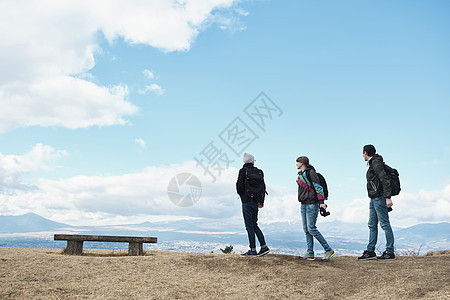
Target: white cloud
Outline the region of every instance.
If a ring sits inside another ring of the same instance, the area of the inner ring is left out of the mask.
[[[146,78],[150,79],[154,79],[155,76],[152,72],[148,70],[144,70],[143,73]]]
[[[128,88],[124,86],[116,86],[109,88],[98,86],[91,82],[68,76],[60,77],[48,78],[40,82],[7,84],[0,87],[0,104],[2,108],[0,112],[0,133],[19,127],[36,125],[45,126],[63,126],[69,128],[83,128],[93,126],[105,126],[128,123],[123,117],[124,114],[134,114],[138,109],[129,102],[124,101],[128,94]]]
[[[164,94],[165,90],[160,86],[157,84],[153,83],[146,86],[142,89],[140,89],[138,90],[139,94],[147,94],[148,92],[152,92],[157,95],[160,96],[163,94]],[[144,70],[143,73],[146,78],[151,80],[155,79],[155,75],[150,71],[148,70]]]
[[[111,42],[120,37],[130,44],[142,44],[158,48],[164,51],[188,51],[202,27],[211,24],[216,10],[229,8],[236,0],[225,0],[203,1],[197,0],[175,1],[162,0],[144,1],[111,1],[101,0],[95,1],[79,0],[57,1],[48,0],[40,1],[0,1],[0,107],[0,133],[20,127],[36,125],[47,126],[62,126],[70,128],[78,128],[126,123],[126,117],[135,113],[138,108],[127,100],[128,90],[126,86],[103,87],[88,81],[82,75],[90,70],[95,64],[94,54],[101,52],[96,39],[100,31]],[[163,91],[159,86],[150,86],[150,90],[159,93]]]
[[[60,157],[67,155],[67,151],[55,150],[50,146],[39,144],[37,144],[31,151],[22,155],[5,155],[0,152],[0,194],[14,194],[18,191],[24,190],[27,191],[34,188],[31,185],[21,182],[20,176],[42,170],[48,171],[53,168],[53,163]]]
[[[422,190],[418,193],[410,193],[402,191],[399,196],[391,197],[394,203],[393,210],[389,215],[392,226],[407,227],[420,223],[433,222],[448,222],[450,219],[450,185],[446,185],[442,190],[432,191],[428,191]],[[370,199],[366,198],[362,198],[354,200],[347,205],[338,207],[337,210],[340,220],[346,222],[363,222],[367,223],[369,214],[369,203]]]
[[[227,11],[221,14],[216,15],[214,19],[214,20],[218,25],[220,29],[229,31],[229,32],[233,33],[246,30],[246,25],[241,21],[242,20],[238,17],[241,16],[245,17],[249,15],[249,12],[244,10],[240,8],[236,8],[232,11]]]
[[[250,13],[249,12],[244,10],[240,8],[236,9],[236,11],[239,15],[244,16],[248,16]]]
[[[237,169],[231,168],[225,170],[215,183],[211,183],[211,178],[204,176],[202,170],[197,167],[195,162],[187,162],[183,164],[164,167],[148,167],[141,172],[116,176],[99,177],[83,176],[77,176],[66,179],[55,180],[41,179],[36,183],[37,189],[29,191],[24,191],[13,194],[6,194],[0,195],[0,210],[7,214],[21,214],[31,211],[58,221],[71,222],[91,222],[95,220],[100,224],[105,220],[120,217],[134,218],[144,215],[166,215],[213,218],[224,218],[231,217],[240,212],[240,202],[235,191],[234,184],[229,184],[236,180]],[[184,172],[193,173],[200,179],[202,186],[202,196],[196,204],[190,207],[180,207],[171,202],[168,196],[168,185],[171,179],[176,175]]]
[[[95,12],[102,30],[107,38],[112,41],[120,36],[131,43],[147,44],[165,51],[184,51],[189,50],[191,45],[205,22],[214,17],[213,11],[217,9],[229,8],[236,0],[198,0],[170,1],[165,0],[159,1],[137,1],[133,2],[111,1],[104,1],[88,2],[91,10]]]
[[[231,167],[223,171],[213,184],[210,177],[192,161],[177,165],[144,168],[141,172],[112,176],[77,176],[60,180],[39,179],[33,186],[20,181],[21,175],[51,168],[54,160],[68,153],[38,144],[30,152],[20,156],[8,155],[0,155],[0,211],[4,214],[23,214],[31,211],[54,220],[76,225],[95,224],[99,225],[114,222],[126,222],[125,220],[145,220],[146,216],[164,216],[168,215],[182,217],[225,218],[241,217],[241,202],[235,191],[235,184],[238,170]],[[404,192],[394,198],[394,210],[390,215],[392,226],[405,227],[424,222],[444,222],[450,220],[450,184],[438,191],[422,191],[416,194]],[[287,221],[300,221],[299,208],[296,191],[277,186],[272,186],[269,181],[268,186],[269,194],[266,199],[265,207],[260,212],[260,222]],[[190,207],[180,207],[171,202],[168,195],[168,185],[171,179],[179,173],[191,173],[198,177],[202,186],[202,193],[199,201]],[[344,204],[329,202],[332,215],[320,221],[332,222],[338,220],[349,223],[367,223],[369,198],[360,198]]]
[[[145,149],[147,148],[147,144],[146,143],[143,139],[137,138],[135,139],[135,143],[141,147],[141,148]]]
[[[286,221],[296,221],[300,220],[300,203],[298,202],[297,193],[289,189],[282,187],[272,186],[267,182],[267,189],[270,195],[267,195],[264,207],[260,213],[260,221],[263,222]]]
[[[154,84],[151,84],[144,87],[146,88],[139,90],[140,95],[141,94],[145,94],[149,92],[152,92],[159,96],[163,94],[164,94],[165,91],[159,85],[152,83]]]

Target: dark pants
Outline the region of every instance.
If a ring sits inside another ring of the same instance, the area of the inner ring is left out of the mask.
[[[252,249],[256,248],[255,233],[261,246],[266,245],[265,241],[264,236],[257,224],[258,216],[258,203],[250,202],[242,204],[242,208],[245,225],[248,235],[251,250]]]

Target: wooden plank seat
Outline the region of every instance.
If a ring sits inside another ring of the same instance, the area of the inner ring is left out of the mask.
[[[120,236],[113,236],[91,235],[78,235],[54,234],[54,240],[67,240],[66,254],[74,254],[78,255],[82,254],[83,248],[83,242],[87,241],[92,242],[128,242],[129,244],[128,255],[133,256],[143,255],[143,243],[157,243],[157,237],[142,237]]]

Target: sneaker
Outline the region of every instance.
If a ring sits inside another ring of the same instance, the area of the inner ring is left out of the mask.
[[[309,254],[311,253],[306,252],[304,256],[299,256],[299,259],[306,260],[315,260],[314,255],[315,254]]]
[[[262,247],[257,255],[258,256],[263,256],[269,253],[270,251],[271,250],[267,247],[264,247],[263,249]]]
[[[241,254],[241,256],[256,256],[259,254],[255,251],[250,250],[245,253]]]
[[[330,250],[332,251],[325,251],[325,256],[320,260],[323,261],[328,261],[336,254],[334,250]]]
[[[377,257],[378,260],[394,259],[395,259],[395,254],[391,253],[389,253],[386,251],[384,251],[382,255]]]
[[[362,256],[358,257],[358,260],[371,259],[373,259],[377,257],[375,252],[373,251],[368,251],[366,250],[364,251]]]

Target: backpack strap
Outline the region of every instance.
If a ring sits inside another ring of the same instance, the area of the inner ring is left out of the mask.
[[[310,178],[311,177],[307,175],[308,171],[312,170],[310,169],[306,169],[308,170],[304,170],[306,171],[304,172],[306,180],[311,184],[309,186],[309,184],[307,185],[314,189],[315,191],[312,180],[308,178]]]
[[[312,180],[308,178],[310,178],[310,176],[308,176],[307,172],[311,170],[312,169],[308,169],[304,171],[306,179],[306,180],[310,182],[311,184],[311,186],[310,186],[313,190],[316,200],[320,203],[318,198],[317,193],[313,184]]]

